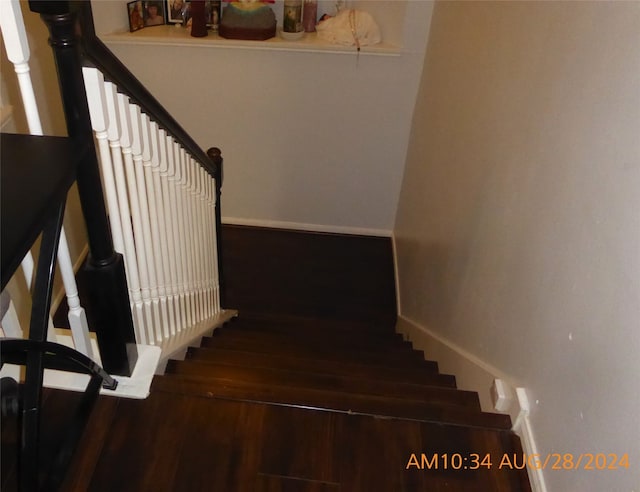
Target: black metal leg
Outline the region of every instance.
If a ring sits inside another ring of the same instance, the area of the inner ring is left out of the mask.
[[[48,474],[43,490],[48,491],[53,491],[58,490],[64,479],[65,473],[73,455],[77,444],[83,433],[97,399],[102,382],[102,378],[98,375],[94,375],[91,379],[85,391],[73,417],[58,440],[60,443],[58,454]]]
[[[44,369],[43,360],[43,355],[41,351],[29,351],[27,355],[25,379],[20,423],[21,427],[20,476],[21,490],[26,491],[36,491],[38,487],[39,412],[40,411]],[[46,341],[50,306],[55,270],[56,258],[65,205],[62,203],[58,208],[57,213],[51,217],[43,231],[39,257],[37,266],[29,335],[30,340],[40,342]]]

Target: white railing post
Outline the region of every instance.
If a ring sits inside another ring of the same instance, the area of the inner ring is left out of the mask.
[[[69,310],[67,315],[71,331],[75,349],[94,360],[93,350],[91,345],[86,314],[84,309],[81,305],[75,278],[74,271],[70,256],[68,250],[67,240],[65,235],[61,233],[59,243],[58,262],[63,281],[65,288]]]
[[[34,135],[43,135],[42,128],[31,79],[29,63],[30,51],[19,0],[1,0],[0,5],[0,25],[8,58],[14,66],[18,79],[23,105],[26,115],[30,133]]]

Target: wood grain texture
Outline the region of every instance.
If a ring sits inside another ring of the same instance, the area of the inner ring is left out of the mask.
[[[396,315],[395,300],[395,281],[393,269],[391,239],[384,238],[315,233],[251,227],[224,225],[223,230],[223,251],[225,273],[227,281],[227,304],[242,311],[343,319],[393,321]]]
[[[337,236],[312,235],[319,244],[311,247],[305,234],[232,228],[236,250],[227,255],[229,281],[237,282],[230,296],[242,309],[239,318],[218,330],[198,348],[190,348],[184,361],[169,362],[166,375],[154,379],[151,396],[145,401],[120,400],[117,404],[102,399],[90,424],[92,437],[83,440],[64,491],[136,491],[322,492],[477,492],[530,492],[526,471],[497,469],[503,453],[522,452],[519,440],[510,430],[509,416],[479,412],[476,394],[456,390],[454,376],[439,374],[436,361],[426,361],[393,331],[395,311],[381,300],[382,293],[358,287],[360,279],[346,279],[368,264],[348,245],[339,252]],[[493,466],[474,470],[441,465],[430,469],[407,466],[413,453],[419,456],[490,455]],[[325,249],[332,262],[310,260],[304,249],[320,256]],[[321,294],[324,288],[334,289],[351,298],[337,299]],[[281,285],[275,285],[284,268]],[[98,417],[107,425],[100,429]],[[331,283],[348,284],[346,289]]]

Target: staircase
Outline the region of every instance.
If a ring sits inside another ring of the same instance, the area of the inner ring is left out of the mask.
[[[375,293],[363,294],[388,273],[387,264],[377,266],[369,261],[382,250],[390,251],[388,239],[372,246],[373,238],[354,238],[225,227],[225,258],[229,269],[229,300],[240,307],[240,315],[188,350],[185,359],[169,361],[165,375],[155,377],[149,399],[140,401],[101,396],[97,403],[61,490],[67,491],[322,491],[530,491],[525,470],[499,469],[504,454],[523,456],[519,441],[511,431],[508,416],[481,412],[477,394],[457,389],[454,376],[438,373],[438,366],[394,332],[394,326],[378,310],[390,311],[384,302],[371,303],[369,315],[357,300]],[[43,469],[61,423],[68,418],[64,410],[77,402],[78,395],[45,389],[42,457]],[[345,294],[339,316],[328,316],[337,306],[311,307],[313,286],[330,287],[337,281]],[[259,255],[266,259],[252,281],[256,294],[267,285],[277,286],[264,295],[271,298],[270,309],[252,310],[261,296],[250,297],[243,279]],[[11,436],[3,420],[2,490],[12,490],[12,461],[6,458]],[[304,276],[305,271],[316,271],[315,276],[289,290],[276,280],[291,275]],[[321,258],[305,254],[305,241],[324,251]],[[338,256],[353,258],[349,251],[359,251],[358,262],[338,261]],[[294,269],[287,248],[298,252]],[[369,273],[367,279],[355,274],[360,266]],[[233,287],[243,280],[244,291]],[[285,304],[290,313],[278,312]],[[343,272],[338,281],[333,270]]]

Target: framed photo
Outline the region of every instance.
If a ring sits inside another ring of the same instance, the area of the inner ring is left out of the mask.
[[[188,16],[190,8],[190,3],[186,0],[166,0],[167,21],[168,23],[181,24],[186,24],[186,20],[188,20]]]
[[[127,4],[130,32],[133,32],[144,28],[143,9],[143,1],[139,0],[137,1],[132,1],[127,3]]]
[[[216,31],[218,30],[218,28],[221,16],[221,0],[206,0],[205,5],[206,25]]]
[[[165,19],[164,2],[161,0],[156,1],[144,1],[144,14],[143,18],[144,22],[144,27],[148,27],[166,24]]]

